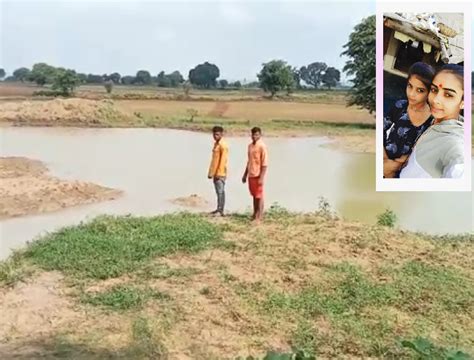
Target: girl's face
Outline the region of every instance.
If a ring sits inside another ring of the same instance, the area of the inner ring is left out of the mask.
[[[416,75],[412,75],[408,80],[406,90],[406,94],[408,101],[410,105],[418,105],[426,103],[428,96],[428,90],[421,80],[420,81]]]
[[[463,96],[463,85],[457,76],[448,72],[440,72],[434,78],[431,87],[428,99],[431,108],[431,112],[435,119],[441,120],[456,119],[459,117],[460,111],[464,107]]]

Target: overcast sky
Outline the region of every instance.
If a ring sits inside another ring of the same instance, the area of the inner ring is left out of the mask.
[[[1,47],[0,66],[10,73],[15,69],[23,66],[31,68],[33,63],[42,62],[74,69],[80,72],[102,74],[116,71],[122,74],[135,74],[138,69],[147,69],[154,75],[163,70],[167,73],[178,69],[186,77],[192,67],[205,61],[213,62],[221,69],[221,78],[232,80],[255,79],[262,63],[274,59],[283,59],[298,67],[316,61],[324,61],[329,65],[341,69],[347,59],[339,56],[354,26],[363,18],[375,13],[375,2],[360,2],[356,5],[340,1],[325,2],[315,1],[300,2],[290,1],[209,1],[205,2],[189,1],[83,1],[1,0]]]

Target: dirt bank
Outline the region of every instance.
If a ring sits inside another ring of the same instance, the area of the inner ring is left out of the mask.
[[[56,211],[68,207],[114,199],[121,195],[120,191],[81,181],[66,181],[50,176],[45,165],[39,161],[20,157],[2,157],[0,161],[0,180],[1,184],[0,191],[0,219],[4,218],[49,212]]]

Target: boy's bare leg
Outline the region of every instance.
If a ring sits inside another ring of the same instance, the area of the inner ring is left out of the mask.
[[[253,198],[253,211],[252,220],[256,220],[258,213],[258,198],[257,200],[254,196]]]
[[[261,220],[262,220],[263,216],[264,205],[264,201],[263,197],[259,199],[259,206],[258,219]]]

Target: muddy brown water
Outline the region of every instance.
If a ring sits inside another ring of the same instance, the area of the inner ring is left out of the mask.
[[[65,209],[59,212],[8,219],[0,221],[0,258],[5,258],[15,249],[47,232],[104,214],[152,215],[180,210],[201,211],[213,210],[215,196],[212,182],[206,178],[212,143],[211,135],[191,132],[157,129],[86,129],[64,128],[6,128],[0,128],[0,156],[22,156],[43,161],[53,175],[63,179],[77,179],[123,190],[126,194],[117,200]],[[358,220],[371,224],[376,223],[376,216],[389,207],[398,215],[398,227],[432,234],[473,232],[473,193],[375,193],[375,160],[373,155],[344,153],[320,146],[330,141],[325,138],[309,137],[305,138],[265,138],[269,151],[269,169],[266,186],[266,205],[277,203],[291,210],[308,212],[318,209],[318,197],[324,197],[341,216],[351,220]],[[251,200],[246,186],[241,183],[241,176],[245,165],[247,138],[230,138],[229,176],[226,187],[228,211],[244,211],[250,209]],[[186,208],[169,200],[195,194],[209,201],[208,208]]]

